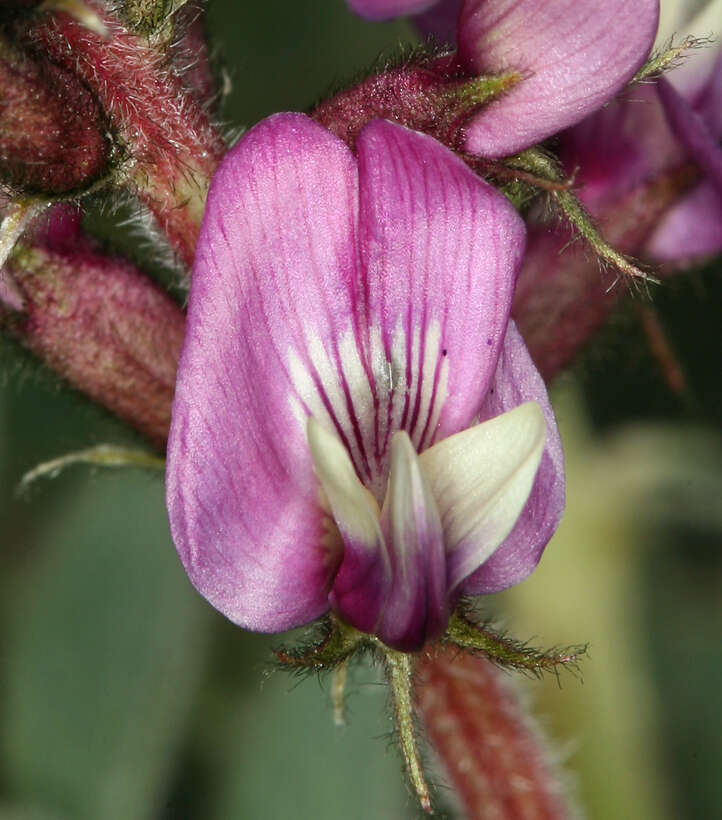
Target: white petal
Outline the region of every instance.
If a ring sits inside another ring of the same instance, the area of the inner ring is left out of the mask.
[[[541,408],[536,402],[528,402],[506,413],[443,440],[421,455],[420,462],[429,480],[441,516],[447,555],[448,589],[452,590],[486,560],[509,534],[523,509],[531,490],[544,448],[546,425]]]
[[[345,541],[352,541],[374,551],[383,540],[379,523],[380,511],[377,502],[360,481],[347,451],[342,442],[312,417],[308,420],[307,437],[315,472],[323,489],[329,509]]]

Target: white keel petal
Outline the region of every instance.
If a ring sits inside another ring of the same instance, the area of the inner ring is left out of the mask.
[[[394,435],[391,446],[391,466],[387,492],[381,516],[381,524],[389,550],[392,578],[388,599],[383,609],[377,633],[386,644],[402,651],[418,650],[427,640],[438,637],[443,633],[448,621],[448,609],[445,554],[441,521],[429,482],[420,466],[419,457],[407,433],[402,431]]]

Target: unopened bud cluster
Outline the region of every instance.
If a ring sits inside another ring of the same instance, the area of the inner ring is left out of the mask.
[[[64,196],[89,189],[110,170],[113,148],[109,126],[96,100],[77,76],[48,60],[46,55],[15,45],[0,33],[0,183],[15,195]]]

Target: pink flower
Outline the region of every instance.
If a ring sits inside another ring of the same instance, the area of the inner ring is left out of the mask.
[[[700,168],[702,179],[690,193],[667,212],[649,241],[647,250],[651,256],[662,262],[692,261],[722,252],[722,150],[720,144],[722,130],[722,56],[720,56],[700,91],[696,95],[683,96],[669,83],[663,81],[660,88],[660,97],[666,111],[669,124],[687,155]]]
[[[196,588],[229,619],[250,630],[277,632],[306,623],[332,609],[352,625],[405,652],[441,635],[458,596],[489,593],[519,582],[533,570],[558,523],[564,503],[563,458],[547,392],[508,313],[524,246],[524,224],[505,199],[434,139],[383,121],[372,122],[358,135],[356,155],[339,139],[303,115],[280,114],[259,124],[225,157],[211,187],[195,264],[168,451],[167,500],[172,534],[183,564]]]
[[[700,180],[690,190],[682,189],[667,206],[664,215],[655,219],[653,230],[628,251],[638,254],[646,248],[646,256],[657,262],[695,261],[722,251],[722,150],[719,143],[722,135],[722,55],[709,61],[709,55],[696,53],[688,56],[679,81],[676,70],[654,83],[648,83],[626,91],[609,105],[561,136],[560,155],[569,173],[578,172],[576,179],[578,194],[588,209],[599,219],[606,220],[619,206],[646,187],[669,180],[668,190],[684,166],[696,168]]]
[[[647,57],[654,41],[659,15],[659,0],[639,0],[633,4],[626,0],[463,0],[458,17],[458,59],[461,69],[471,75],[518,73],[521,79],[510,91],[484,108],[467,123],[465,148],[469,153],[489,157],[503,157],[519,152],[580,121],[607,102],[631,79]],[[441,37],[445,37],[449,12],[453,13],[457,4],[450,0],[438,4],[405,0],[350,0],[351,7],[361,15],[374,19],[384,19],[395,15],[415,13],[432,9]]]
[[[698,264],[722,251],[722,150],[718,144],[722,134],[722,59],[712,51],[691,54],[680,71],[668,72],[669,79],[639,84],[624,91],[607,106],[559,136],[559,154],[568,175],[574,176],[576,194],[597,221],[608,240],[621,251],[669,268]],[[553,377],[604,322],[620,295],[613,287],[615,273],[600,277],[599,264],[579,244],[570,244],[569,230],[551,230],[530,220],[527,251],[516,289],[513,314],[536,363],[546,379]]]
[[[432,35],[441,43],[451,43],[455,41],[459,13],[463,0],[348,0],[349,7],[360,16],[370,20],[380,21],[402,16],[413,15],[415,24],[425,34]]]

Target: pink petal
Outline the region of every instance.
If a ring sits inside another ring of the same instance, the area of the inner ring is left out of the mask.
[[[722,150],[717,139],[708,128],[702,117],[693,110],[671,83],[662,78],[658,82],[659,94],[671,128],[687,151],[690,157],[699,167],[722,196]]]
[[[438,43],[452,45],[456,43],[458,23],[462,0],[441,0],[427,11],[417,15],[413,21],[415,26],[424,36],[432,36]]]
[[[258,125],[226,156],[213,180],[199,240],[190,297],[187,330],[180,365],[168,452],[167,501],[173,539],[193,584],[218,609],[237,624],[258,631],[278,631],[310,621],[328,609],[327,593],[339,556],[324,546],[326,533],[306,437],[306,416],[294,384],[294,366],[306,378],[320,378],[311,361],[310,347],[334,347],[334,340],[352,312],[353,290],[342,283],[356,280],[355,238],[357,183],[354,157],[342,142],[302,115],[280,114]]]
[[[385,20],[418,13],[424,11],[435,4],[436,0],[348,0],[348,4],[352,11],[360,16],[370,20]]]
[[[533,364],[523,341],[514,324],[510,321],[504,346],[494,378],[480,415],[480,420],[492,418],[527,401],[535,401],[541,406],[547,425],[547,435],[545,449],[530,496],[522,513],[511,533],[484,564],[461,584],[460,593],[468,595],[487,594],[501,590],[520,582],[534,570],[546,545],[559,524],[565,503],[564,459],[558,429],[543,380]]]
[[[393,390],[377,390],[376,425],[373,450],[386,464],[389,436],[397,429],[406,429],[418,453],[433,443],[470,425],[476,416],[496,366],[507,323],[513,286],[523,253],[525,232],[522,220],[502,195],[474,175],[462,161],[433,139],[378,120],[361,131],[358,141],[360,188],[359,237],[362,265],[366,270],[364,297],[370,334],[371,361],[386,363]]]
[[[670,128],[661,103],[656,84],[648,83],[635,86],[623,92],[607,105],[560,135],[560,155],[568,174],[574,174],[579,196],[593,214],[600,215],[605,207],[615,205],[620,198],[657,175],[686,161],[686,155]]]
[[[646,251],[649,256],[658,261],[668,263],[694,264],[705,258],[722,253],[722,196],[710,182],[702,182],[685,198],[664,215],[646,246]]]
[[[581,120],[606,102],[631,79],[650,51],[656,33],[659,9],[657,0],[641,0],[631,3],[626,0],[464,0],[459,27],[459,55],[467,69],[479,74],[518,71],[524,78],[508,94],[483,109],[467,127],[466,148],[470,153],[494,157],[516,153]]]

